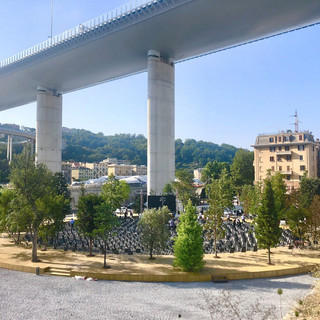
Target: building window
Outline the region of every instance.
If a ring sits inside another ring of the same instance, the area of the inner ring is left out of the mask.
[[[281,151],[282,149],[282,147],[280,145],[278,148],[278,151]]]
[[[303,155],[300,155],[299,157],[302,162],[303,159]]]
[[[291,161],[291,155],[287,155],[286,158],[287,161]]]
[[[270,157],[270,162],[274,162],[275,161],[273,156]]]
[[[272,137],[270,137],[269,140],[270,143],[273,143],[274,142],[274,138]]]
[[[290,166],[287,166],[287,171],[290,171]]]
[[[305,171],[305,165],[301,165],[300,167],[300,171]]]
[[[302,141],[303,140],[303,136],[301,135],[299,135],[299,141]]]
[[[281,156],[279,154],[277,157],[277,161],[281,161]]]
[[[282,171],[282,166],[279,166],[279,171]]]
[[[278,141],[281,142],[281,137],[282,136],[278,137]]]
[[[275,171],[275,167],[273,165],[271,168],[271,171]]]
[[[285,151],[289,151],[290,149],[290,147],[289,146],[285,146]]]
[[[289,136],[284,136],[284,140],[283,138],[284,141],[289,141]]]
[[[275,152],[275,147],[270,147],[270,152]]]
[[[288,182],[291,178],[291,176],[289,175],[287,175],[286,180],[288,180]]]
[[[298,145],[298,150],[300,151],[304,151],[305,150],[304,145]]]
[[[315,149],[313,145],[313,153]]]

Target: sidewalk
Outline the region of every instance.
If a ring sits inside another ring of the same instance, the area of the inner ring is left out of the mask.
[[[211,281],[213,277],[225,276],[228,280],[260,278],[304,273],[312,271],[320,262],[320,250],[306,250],[282,248],[272,249],[272,265],[267,265],[267,255],[266,250],[258,250],[258,252],[246,252],[224,253],[218,254],[220,258],[215,259],[212,254],[205,256],[206,265],[200,273],[183,272],[172,267],[173,256],[156,256],[155,260],[149,261],[147,255],[123,255],[107,254],[107,264],[112,268],[103,270],[103,255],[100,254],[89,258],[85,253],[48,249],[48,251],[38,251],[38,256],[41,262],[37,263],[31,263],[31,248],[26,248],[14,245],[12,240],[3,234],[0,238],[0,267],[25,272],[36,273],[36,268],[39,267],[40,274],[44,274],[55,268],[68,270],[71,277],[76,275],[108,280],[167,282]]]

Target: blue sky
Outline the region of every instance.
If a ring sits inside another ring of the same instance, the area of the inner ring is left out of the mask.
[[[181,63],[176,65],[176,138],[190,138],[218,143],[228,143],[237,147],[250,148],[259,133],[277,132],[281,130],[294,129],[292,116],[297,109],[299,117],[301,130],[311,130],[316,138],[320,138],[319,120],[320,116],[320,26],[315,26],[251,44]],[[64,95],[63,100],[63,126],[71,128],[79,128],[111,135],[118,133],[147,134],[147,73],[137,75]],[[47,39],[50,34],[50,12],[51,0],[0,0],[0,61]],[[53,35],[57,34],[119,6],[126,2],[122,0],[53,0]],[[36,127],[36,104],[29,105],[0,112],[0,122]]]

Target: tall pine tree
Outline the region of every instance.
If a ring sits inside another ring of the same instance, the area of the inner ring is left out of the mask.
[[[271,247],[276,247],[279,241],[281,234],[281,230],[279,226],[279,215],[276,208],[274,193],[272,188],[272,184],[270,178],[267,178],[265,181],[264,189],[263,191],[261,205],[258,210],[258,214],[256,222],[257,225],[255,230],[259,246],[264,249],[268,249],[268,264],[271,264],[271,257],[270,255],[271,251]]]
[[[176,267],[181,267],[185,271],[198,271],[202,269],[204,265],[203,256],[203,240],[202,233],[203,229],[201,225],[197,222],[196,213],[196,209],[192,205],[191,199],[187,204],[185,213],[182,213],[179,219],[179,224],[177,230],[177,236],[175,240],[174,249],[174,254],[175,258],[173,264]]]

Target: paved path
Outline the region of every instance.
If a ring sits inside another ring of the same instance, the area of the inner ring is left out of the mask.
[[[220,298],[228,303],[229,298],[224,298],[224,295],[229,295],[231,300],[241,313],[241,319],[263,319],[261,313],[254,315],[253,306],[257,306],[264,310],[272,308],[274,314],[269,319],[280,319],[279,297],[277,293],[278,288],[283,288],[282,302],[284,315],[292,307],[296,300],[301,298],[310,292],[311,284],[316,280],[309,275],[248,280],[239,280],[226,283],[215,284],[210,282],[196,283],[153,283],[102,281],[92,282],[59,277],[45,276],[0,269],[0,318],[8,320],[33,319],[37,320],[46,319],[122,319],[179,319],[179,313],[182,319],[194,319],[198,320],[207,319],[240,319],[224,308],[219,308],[215,311],[215,315],[211,317],[207,301],[217,306]],[[250,311],[251,318],[245,315],[245,311]]]

